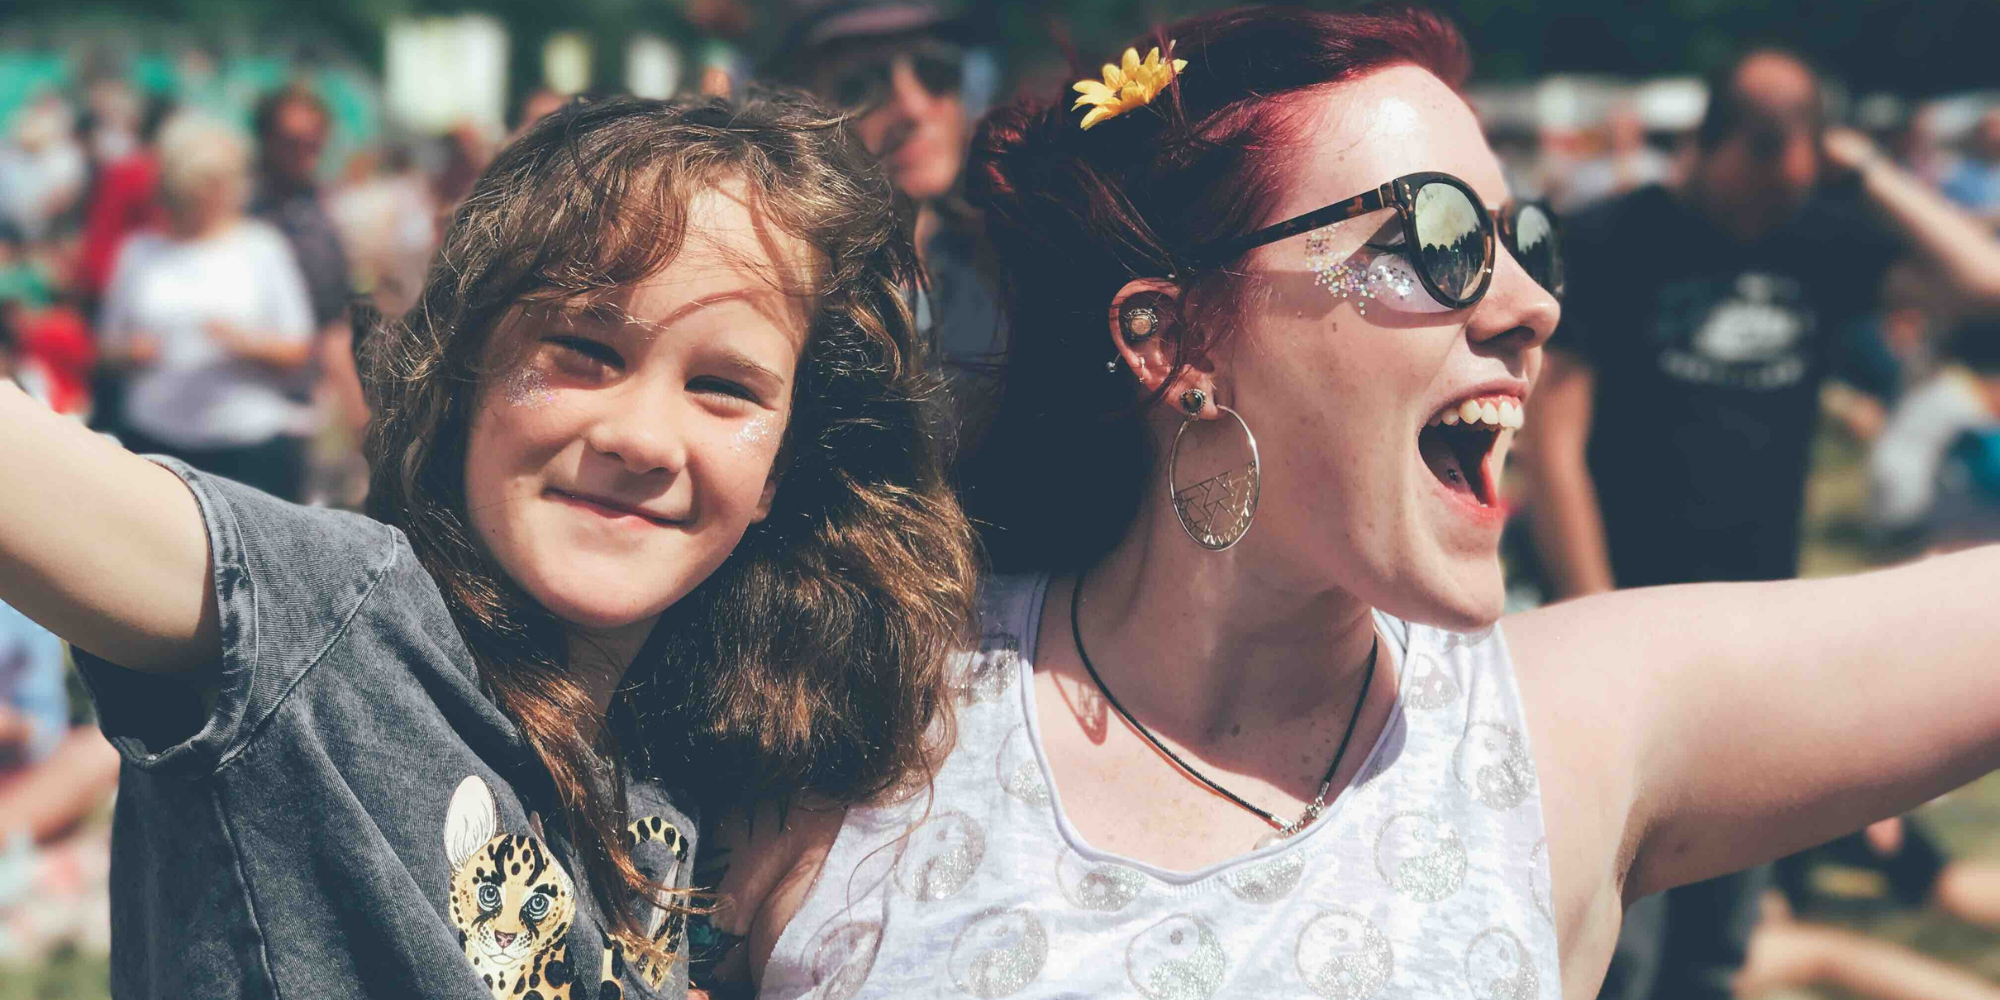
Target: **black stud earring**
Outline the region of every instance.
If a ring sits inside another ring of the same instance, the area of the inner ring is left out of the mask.
[[[1180,400],[1181,406],[1190,418],[1198,417],[1207,405],[1207,395],[1202,389],[1190,389],[1183,394]]]

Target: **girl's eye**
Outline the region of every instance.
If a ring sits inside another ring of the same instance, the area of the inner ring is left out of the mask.
[[[600,342],[581,337],[569,336],[554,336],[545,338],[546,342],[561,348],[556,357],[559,364],[571,367],[588,369],[594,366],[623,368],[623,359],[614,349]]]
[[[740,384],[719,378],[711,377],[701,377],[692,381],[689,386],[691,390],[700,393],[716,393],[730,396],[751,402],[759,402],[755,393]]]

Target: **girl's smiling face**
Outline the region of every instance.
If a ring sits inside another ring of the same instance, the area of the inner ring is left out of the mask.
[[[468,516],[481,542],[505,574],[552,614],[585,632],[641,634],[667,608],[694,589],[724,562],[750,526],[767,515],[778,485],[777,461],[791,409],[792,388],[810,324],[810,256],[801,243],[764,224],[741,184],[724,183],[692,198],[686,217],[687,244],[668,267],[642,283],[593,300],[514,308],[502,321],[490,345],[488,370],[469,435],[465,473]]]

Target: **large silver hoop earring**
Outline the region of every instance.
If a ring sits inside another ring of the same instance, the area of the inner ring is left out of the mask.
[[[1242,430],[1251,452],[1248,463],[1184,487],[1178,486],[1178,458],[1186,431],[1199,420],[1191,415],[1177,431],[1169,462],[1169,499],[1182,527],[1193,541],[1211,551],[1223,551],[1232,547],[1247,534],[1256,513],[1261,486],[1260,466],[1256,441],[1245,420],[1233,409],[1218,403],[1215,408],[1234,419]]]

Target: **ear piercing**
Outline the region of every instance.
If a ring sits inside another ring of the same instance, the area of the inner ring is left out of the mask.
[[[1120,315],[1122,328],[1129,342],[1135,342],[1151,336],[1158,329],[1159,319],[1157,312],[1151,307],[1138,306],[1127,309],[1122,309]]]

